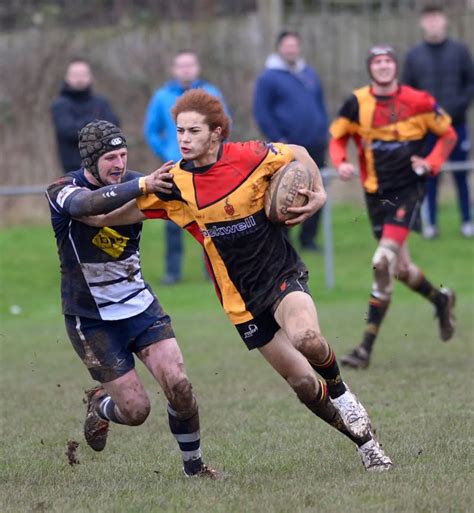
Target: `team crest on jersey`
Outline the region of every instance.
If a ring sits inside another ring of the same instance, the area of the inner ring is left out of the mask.
[[[396,220],[400,222],[402,222],[404,219],[407,213],[405,207],[399,207],[396,212],[395,217]]]
[[[107,227],[103,227],[95,236],[92,240],[92,243],[106,253],[114,258],[119,258],[122,254],[129,240],[129,237],[124,236],[115,230],[111,228]]]
[[[225,211],[228,216],[232,216],[235,214],[235,210],[234,206],[229,203],[229,198],[226,198],[224,208]]]

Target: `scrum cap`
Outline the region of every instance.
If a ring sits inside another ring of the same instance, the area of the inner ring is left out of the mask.
[[[368,53],[366,62],[368,71],[370,75],[370,65],[373,59],[378,56],[385,55],[391,57],[395,62],[398,66],[398,61],[396,53],[393,47],[387,44],[374,45],[376,46],[371,47]]]
[[[82,128],[79,134],[79,140],[78,145],[83,167],[91,172],[95,178],[101,182],[98,171],[97,163],[100,157],[104,154],[127,146],[126,140],[121,130],[116,125],[104,120],[99,120],[89,123]]]

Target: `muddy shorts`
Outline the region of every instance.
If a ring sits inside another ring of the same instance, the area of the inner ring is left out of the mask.
[[[411,231],[419,232],[421,228],[420,208],[425,194],[425,184],[422,182],[411,186],[396,190],[383,193],[376,193],[372,194],[366,193],[365,198],[369,217],[374,235],[377,240],[381,238],[384,224],[388,224],[407,228]]]
[[[291,292],[300,291],[310,294],[307,283],[308,279],[308,272],[302,272],[284,280],[280,285],[276,294],[272,306],[256,316],[251,320],[247,322],[235,325],[238,332],[249,350],[261,347],[271,341],[276,333],[280,328],[274,317],[274,313],[284,297]]]
[[[74,349],[87,367],[93,379],[103,383],[111,381],[123,375],[134,368],[134,354],[158,341],[175,337],[171,324],[170,318],[163,310],[159,302],[155,300],[144,312],[131,318],[114,321],[106,321],[70,315],[65,315],[66,329]]]

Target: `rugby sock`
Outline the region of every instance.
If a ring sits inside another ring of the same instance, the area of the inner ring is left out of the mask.
[[[118,409],[111,397],[112,396],[106,395],[102,399],[98,405],[98,409],[97,411],[100,417],[101,417],[105,420],[111,421],[118,424],[127,424],[120,416]]]
[[[327,386],[328,393],[331,398],[336,398],[343,394],[347,390],[340,375],[339,367],[332,348],[328,345],[329,354],[323,362],[319,363],[310,362],[313,369],[325,379]]]
[[[201,470],[203,464],[201,458],[199,423],[199,414],[197,408],[191,417],[183,418],[168,403],[168,419],[171,432],[177,441],[182,454],[184,470],[187,475],[191,475],[195,474]]]
[[[325,383],[318,379],[320,386],[319,391],[315,400],[308,403],[304,403],[307,408],[324,421],[339,431],[350,439],[359,447],[371,439],[371,435],[369,434],[361,438],[357,438],[347,431],[339,414],[334,406],[329,399],[328,389]]]
[[[369,309],[367,319],[367,324],[361,345],[367,352],[369,354],[371,354],[379,329],[388,308],[390,302],[371,297],[369,304]]]
[[[403,280],[406,285],[414,291],[418,293],[426,298],[432,303],[439,308],[444,307],[446,301],[446,297],[441,293],[439,289],[435,287],[426,279],[424,275],[421,275],[421,278],[418,283],[412,284]]]

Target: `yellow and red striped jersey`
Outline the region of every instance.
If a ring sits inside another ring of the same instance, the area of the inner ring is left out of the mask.
[[[191,162],[179,161],[170,172],[174,174],[174,187],[171,195],[159,194],[150,194],[137,199],[138,206],[148,218],[170,219],[190,232],[203,246],[216,291],[225,311],[234,325],[249,321],[271,306],[278,289],[288,276],[307,270],[285,237],[282,229],[268,221],[264,211],[264,199],[272,174],[295,158],[289,147],[281,143],[267,144],[256,140],[243,143],[222,143],[217,162],[209,166],[194,168]]]
[[[345,145],[349,136],[354,138],[358,151],[361,181],[366,191],[371,193],[384,191],[402,187],[416,183],[419,179],[412,169],[410,158],[414,155],[421,155],[425,136],[430,132],[437,136],[442,136],[450,130],[452,120],[436,103],[435,99],[430,94],[402,85],[395,94],[388,96],[376,96],[369,86],[358,89],[348,98],[330,127],[332,139],[330,147],[331,158],[337,167],[345,157]]]

